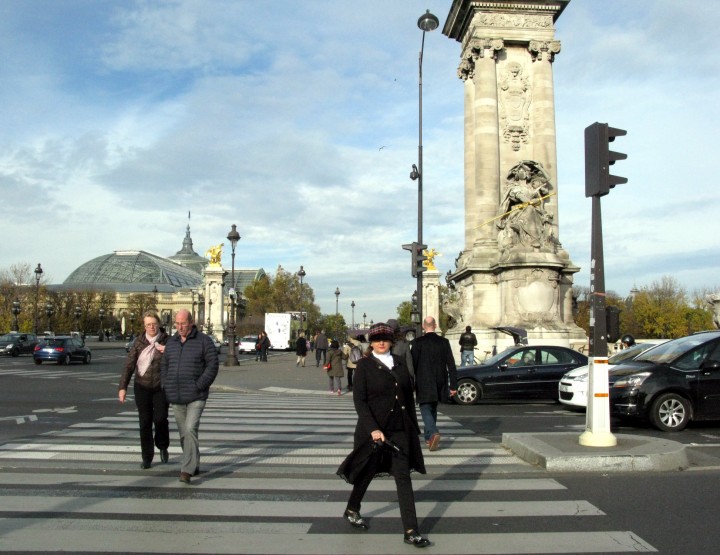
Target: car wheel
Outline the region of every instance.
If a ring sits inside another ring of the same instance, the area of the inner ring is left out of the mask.
[[[650,413],[650,419],[654,426],[663,431],[670,432],[675,432],[683,430],[692,418],[692,407],[690,403],[686,398],[674,393],[668,393],[659,396],[652,405]]]
[[[456,392],[455,398],[459,404],[466,405],[470,405],[476,403],[482,396],[480,388],[476,382],[469,380],[461,380],[458,385],[457,394]]]
[[[18,357],[19,355],[19,349],[15,348],[11,351],[11,356],[14,357]]]
[[[86,353],[83,360],[83,364],[89,364],[91,361],[91,353]]]
[[[42,363],[42,361],[38,359],[34,359],[35,364],[37,365],[41,365]]]

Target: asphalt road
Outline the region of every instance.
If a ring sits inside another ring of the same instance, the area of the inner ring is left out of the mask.
[[[365,536],[352,535],[341,518],[331,518],[347,497],[347,490],[322,463],[303,465],[300,452],[319,450],[325,439],[311,432],[314,415],[329,422],[353,408],[349,398],[331,399],[324,392],[327,377],[314,364],[298,369],[291,354],[272,354],[269,364],[245,357],[237,368],[222,368],[212,396],[217,405],[203,422],[203,439],[217,442],[218,462],[208,462],[209,472],[192,490],[179,489],[176,480],[178,446],[173,447],[170,465],[156,465],[150,472],[138,470],[137,455],[123,455],[128,445],[136,448],[134,405],[117,403],[117,379],[126,353],[119,347],[94,349],[91,365],[34,365],[29,357],[0,358],[0,455],[0,551],[44,552],[50,544],[79,551],[203,552],[203,545],[192,542],[192,533],[215,539],[211,550],[228,553],[400,553],[408,550],[396,538],[397,516],[386,515],[384,507],[393,500],[392,483],[371,490],[366,500],[374,528]],[[708,455],[705,463],[685,472],[557,474],[518,464],[497,464],[501,454],[495,452],[502,433],[583,430],[584,415],[551,402],[493,402],[472,406],[442,405],[441,429],[462,439],[460,432],[481,438],[473,449],[495,453],[487,461],[466,468],[453,444],[438,456],[449,456],[446,463],[425,455],[431,471],[427,479],[415,479],[423,529],[437,542],[431,553],[595,553],[651,551],[688,554],[716,552],[717,539],[715,516],[720,510],[720,465],[720,426],[694,425],[671,438]],[[272,434],[285,435],[302,446],[276,467],[256,456],[239,454],[234,465],[221,457],[243,445],[255,453],[265,441],[275,453],[286,439],[272,440]],[[60,444],[70,450],[101,448],[100,442],[112,447],[119,453],[104,462],[80,451],[46,460],[42,452]],[[35,447],[32,457],[17,465],[8,445]],[[621,427],[614,431],[660,437],[668,436],[650,427]],[[188,503],[199,507],[210,499],[207,516],[182,517]],[[216,512],[226,502],[230,503],[228,517]],[[547,487],[533,490],[529,482],[546,483]],[[262,415],[274,405],[275,419]],[[285,478],[292,478],[292,486],[281,486]],[[283,425],[294,417],[296,425]],[[352,419],[342,425],[351,430]],[[137,544],[138,537],[151,543]],[[288,544],[290,536],[300,543]]]

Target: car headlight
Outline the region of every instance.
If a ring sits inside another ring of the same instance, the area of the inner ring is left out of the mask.
[[[585,374],[581,374],[573,378],[572,380],[578,382],[587,382],[588,380],[589,374],[587,373],[583,373]]]
[[[623,377],[619,379],[614,382],[613,387],[618,388],[634,388],[639,386],[652,374],[648,372],[644,372]]]

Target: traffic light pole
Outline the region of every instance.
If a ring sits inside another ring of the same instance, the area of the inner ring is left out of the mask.
[[[601,205],[600,196],[592,196],[591,260],[591,278],[590,335],[590,351],[586,418],[586,429],[579,439],[580,445],[600,447],[609,447],[617,445],[617,440],[610,430],[608,357],[606,319],[606,302]]]
[[[608,355],[608,336],[606,312],[606,300],[601,205],[601,197],[607,194],[617,184],[627,183],[627,179],[609,174],[611,164],[626,158],[626,154],[610,151],[609,145],[616,137],[625,135],[627,131],[596,122],[585,129],[585,143],[586,197],[592,198],[591,251],[591,289],[590,328],[590,352],[586,420],[586,431],[579,436],[579,443],[584,446],[599,447],[611,447],[617,445],[617,440],[610,430]]]

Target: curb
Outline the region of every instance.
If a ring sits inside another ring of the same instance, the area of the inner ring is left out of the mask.
[[[578,443],[579,433],[556,432],[531,434],[502,434],[502,445],[527,462],[550,471],[567,472],[626,472],[649,471],[674,471],[685,470],[691,465],[685,445],[675,441],[632,435],[615,434],[617,445],[612,447],[585,447]]]

